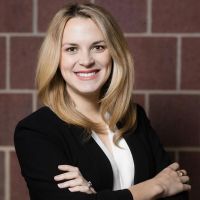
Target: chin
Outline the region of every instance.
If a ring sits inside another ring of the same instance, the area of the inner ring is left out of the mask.
[[[95,88],[78,88],[78,90],[77,90],[79,93],[85,95],[83,94],[88,95],[95,94],[99,94],[100,90],[99,88],[101,87],[97,87]]]
[[[99,92],[99,90],[85,90],[83,91],[79,91],[80,94],[87,95],[98,94]]]

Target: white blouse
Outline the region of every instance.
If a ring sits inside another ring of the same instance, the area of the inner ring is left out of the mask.
[[[112,153],[110,152],[102,141],[97,134],[93,131],[92,133],[92,137],[104,152],[105,154],[108,158],[111,164],[113,172],[113,176],[114,180],[113,181],[114,185],[113,186],[113,190],[125,189],[130,187],[134,183],[134,179],[135,169],[133,158],[130,150],[124,138],[121,139],[118,144],[122,148],[120,148],[114,144],[113,139],[114,133],[110,130],[109,129],[108,135],[111,145]]]

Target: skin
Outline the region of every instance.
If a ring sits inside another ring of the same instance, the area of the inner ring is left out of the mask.
[[[68,93],[75,104],[77,110],[88,117],[92,116],[91,120],[101,123],[105,123],[101,117],[99,110],[98,97],[102,87],[110,75],[112,63],[112,59],[111,57],[103,36],[96,24],[90,19],[75,17],[68,21],[65,27],[63,36],[61,53],[60,66],[61,73],[66,83],[66,88]],[[164,169],[153,178],[130,187],[129,189],[135,200],[151,200],[171,196],[180,192],[190,190],[191,186],[188,184],[189,178],[185,170],[179,170],[179,163],[173,163]],[[60,188],[67,188],[72,192],[82,192],[90,194],[95,192],[94,188],[89,185],[87,180],[82,175],[80,171],[77,167],[68,165],[61,165],[57,167],[62,173],[54,177],[54,181],[63,181],[57,185]],[[109,141],[106,134],[102,136],[102,134],[98,136],[110,150]]]
[[[187,176],[187,174],[186,170],[180,170],[179,169],[179,164],[175,162],[164,169],[153,178],[135,185],[130,187],[129,189],[133,196],[135,200],[151,200],[158,199],[175,195],[176,194],[181,192],[190,190],[191,186],[188,184],[189,180],[189,176]],[[183,177],[179,175],[180,171],[183,173]]]
[[[93,116],[91,120],[98,122],[102,120],[99,113],[99,109],[98,100],[100,91],[102,87],[107,80],[109,76],[111,71],[112,61],[109,51],[107,47],[103,36],[101,32],[95,23],[91,19],[76,17],[68,21],[65,27],[62,42],[60,66],[61,73],[63,77],[66,82],[67,87],[67,91],[71,98],[74,102],[78,111],[89,116]],[[90,73],[95,75],[89,76]],[[90,110],[90,115],[89,115],[88,110]]]
[[[89,118],[92,117],[90,120],[103,124],[105,124],[104,120],[103,120],[99,111],[99,104],[98,102],[100,91],[102,87],[108,79],[110,75],[112,66],[112,59],[109,51],[106,44],[102,33],[94,22],[91,19],[76,17],[69,20],[66,24],[63,35],[62,42],[60,65],[60,68],[62,76],[66,82],[66,88],[68,93],[75,104],[77,110],[81,113]],[[87,180],[85,180],[78,168],[67,165],[57,167],[66,173],[53,177],[56,181],[69,180],[62,183],[58,184],[58,187],[63,188],[68,188],[72,192],[79,191],[87,193],[95,193],[95,190],[89,185]]]

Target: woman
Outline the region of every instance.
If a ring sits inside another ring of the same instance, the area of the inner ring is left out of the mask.
[[[156,199],[170,196],[174,199],[187,199],[186,191],[190,190],[191,186],[186,183],[190,180],[185,170],[179,170],[178,162],[171,164],[156,135],[151,127],[143,109],[138,105],[134,105],[131,98],[132,92],[133,63],[122,33],[112,17],[104,9],[92,4],[77,4],[67,6],[57,12],[51,23],[40,51],[36,79],[39,97],[45,106],[19,122],[15,131],[15,146],[22,173],[27,183],[31,200],[68,200],[87,200],[91,199],[108,200],[112,199],[125,200],[133,199],[138,200]]]

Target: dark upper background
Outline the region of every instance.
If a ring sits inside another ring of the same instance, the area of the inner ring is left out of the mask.
[[[159,135],[163,144],[170,153],[173,159],[179,161],[188,171],[192,178],[191,182],[193,188],[190,194],[192,200],[198,200],[200,195],[198,188],[200,184],[200,176],[199,172],[200,166],[200,58],[199,54],[200,50],[200,0],[195,0],[91,0],[91,2],[104,6],[112,13],[119,23],[127,39],[131,51],[134,57],[136,77],[135,90],[135,101],[143,105],[151,120],[153,126]],[[0,200],[27,200],[28,197],[24,182],[19,173],[19,169],[13,145],[13,132],[16,122],[36,109],[38,104],[34,87],[34,76],[37,58],[37,53],[39,48],[49,21],[55,12],[66,3],[76,1],[58,0],[0,0],[0,114]]]

